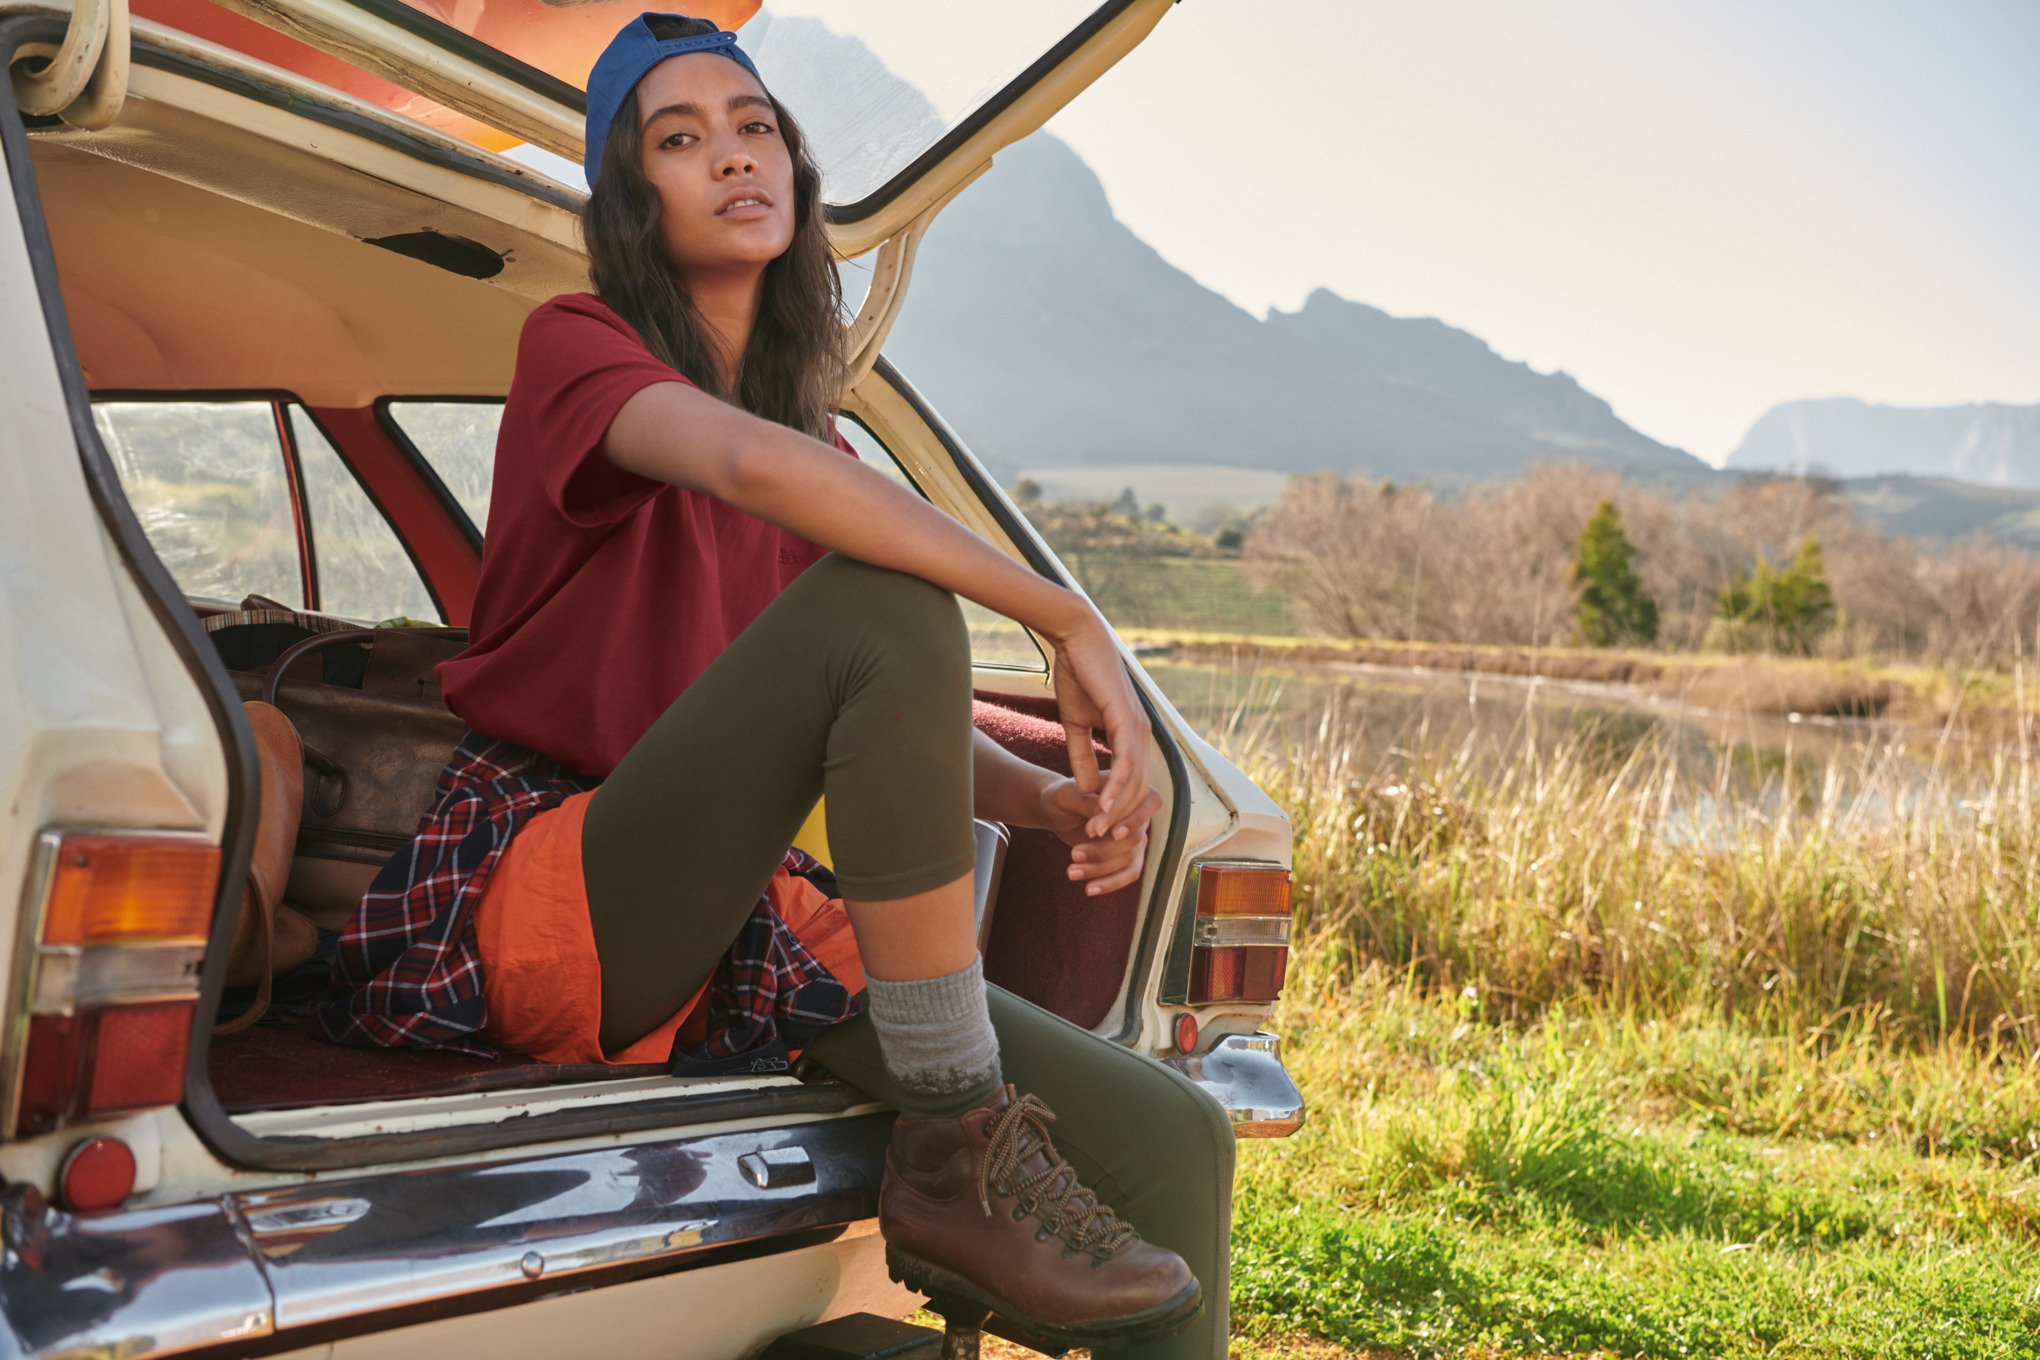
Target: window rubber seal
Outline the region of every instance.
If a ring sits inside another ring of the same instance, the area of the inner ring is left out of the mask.
[[[1135,0],[1108,0],[985,102],[874,191],[849,205],[825,205],[825,219],[832,224],[852,224],[866,219],[883,209],[1032,89],[1132,4]]]
[[[475,65],[585,116],[587,109],[586,91],[399,0],[346,0],[349,5],[430,42]]]

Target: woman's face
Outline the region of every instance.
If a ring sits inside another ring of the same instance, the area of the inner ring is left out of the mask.
[[[664,251],[684,276],[759,270],[786,251],[796,231],[793,164],[772,106],[759,82],[737,62],[713,53],[696,53],[667,59],[645,76],[638,88],[642,169],[661,197]]]

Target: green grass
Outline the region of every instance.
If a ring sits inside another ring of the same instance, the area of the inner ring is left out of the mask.
[[[1274,1023],[1311,1112],[1294,1139],[1243,1144],[1235,1210],[1234,1348],[1245,1359],[1366,1351],[1412,1356],[2006,1357],[2040,1355],[2040,892],[2040,791],[2016,750],[1925,768],[1868,752],[1812,781],[1732,767],[1697,775],[1651,744],[1606,743],[1589,731],[1552,746],[1438,751],[1413,738],[1380,770],[1352,768],[1353,735],[1334,716],[1305,745],[1274,751],[1266,733],[1232,734],[1240,761],[1294,816],[1301,943]]]
[[[2006,1136],[1976,1140],[1980,1150],[1923,1152],[1917,1114],[1872,1097],[1882,1068],[1903,1069],[1906,1055],[1874,1049],[1793,1045],[1782,1062],[1777,1039],[1695,1017],[1653,1025],[1553,1012],[1526,1030],[1483,1020],[1474,998],[1426,997],[1377,970],[1340,983],[1309,964],[1277,1021],[1312,1109],[1306,1128],[1290,1141],[1243,1144],[1235,1212],[1233,1324],[1244,1349],[1294,1350],[1292,1336],[1407,1355],[1832,1356],[2028,1356],[2040,1351],[2040,1181]],[[1915,1095],[1973,1095],[1977,1055],[1952,1050],[1914,1079]],[[1830,1091],[1821,1136],[1789,1115],[1809,1081]]]
[[[1110,620],[1122,630],[1158,629],[1225,634],[1287,636],[1297,632],[1286,597],[1277,592],[1255,590],[1237,558],[1155,556],[1110,558],[1088,562],[1080,551],[1064,550],[1063,558]]]

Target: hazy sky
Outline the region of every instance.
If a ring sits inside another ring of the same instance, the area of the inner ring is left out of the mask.
[[[1844,394],[1897,404],[2040,399],[2040,0],[1285,0],[1247,4],[1183,0],[1146,43],[1050,124],[1101,174],[1119,217],[1173,262],[1254,312],[1295,306],[1318,285],[1400,314],[1434,315],[1479,334],[1507,356],[1570,372],[1641,430],[1718,462],[1759,414],[1780,399]]]

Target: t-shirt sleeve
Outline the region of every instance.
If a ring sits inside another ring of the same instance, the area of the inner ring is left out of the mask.
[[[590,528],[622,519],[667,485],[617,467],[601,451],[609,426],[622,406],[642,388],[662,382],[687,382],[682,375],[653,357],[636,335],[608,319],[563,300],[534,312],[521,334],[515,379],[538,465],[534,470],[547,500],[570,523]]]
[[[850,456],[855,460],[861,461],[861,457],[841,431],[840,419],[833,416],[829,418],[828,430],[830,441],[837,450]]]

